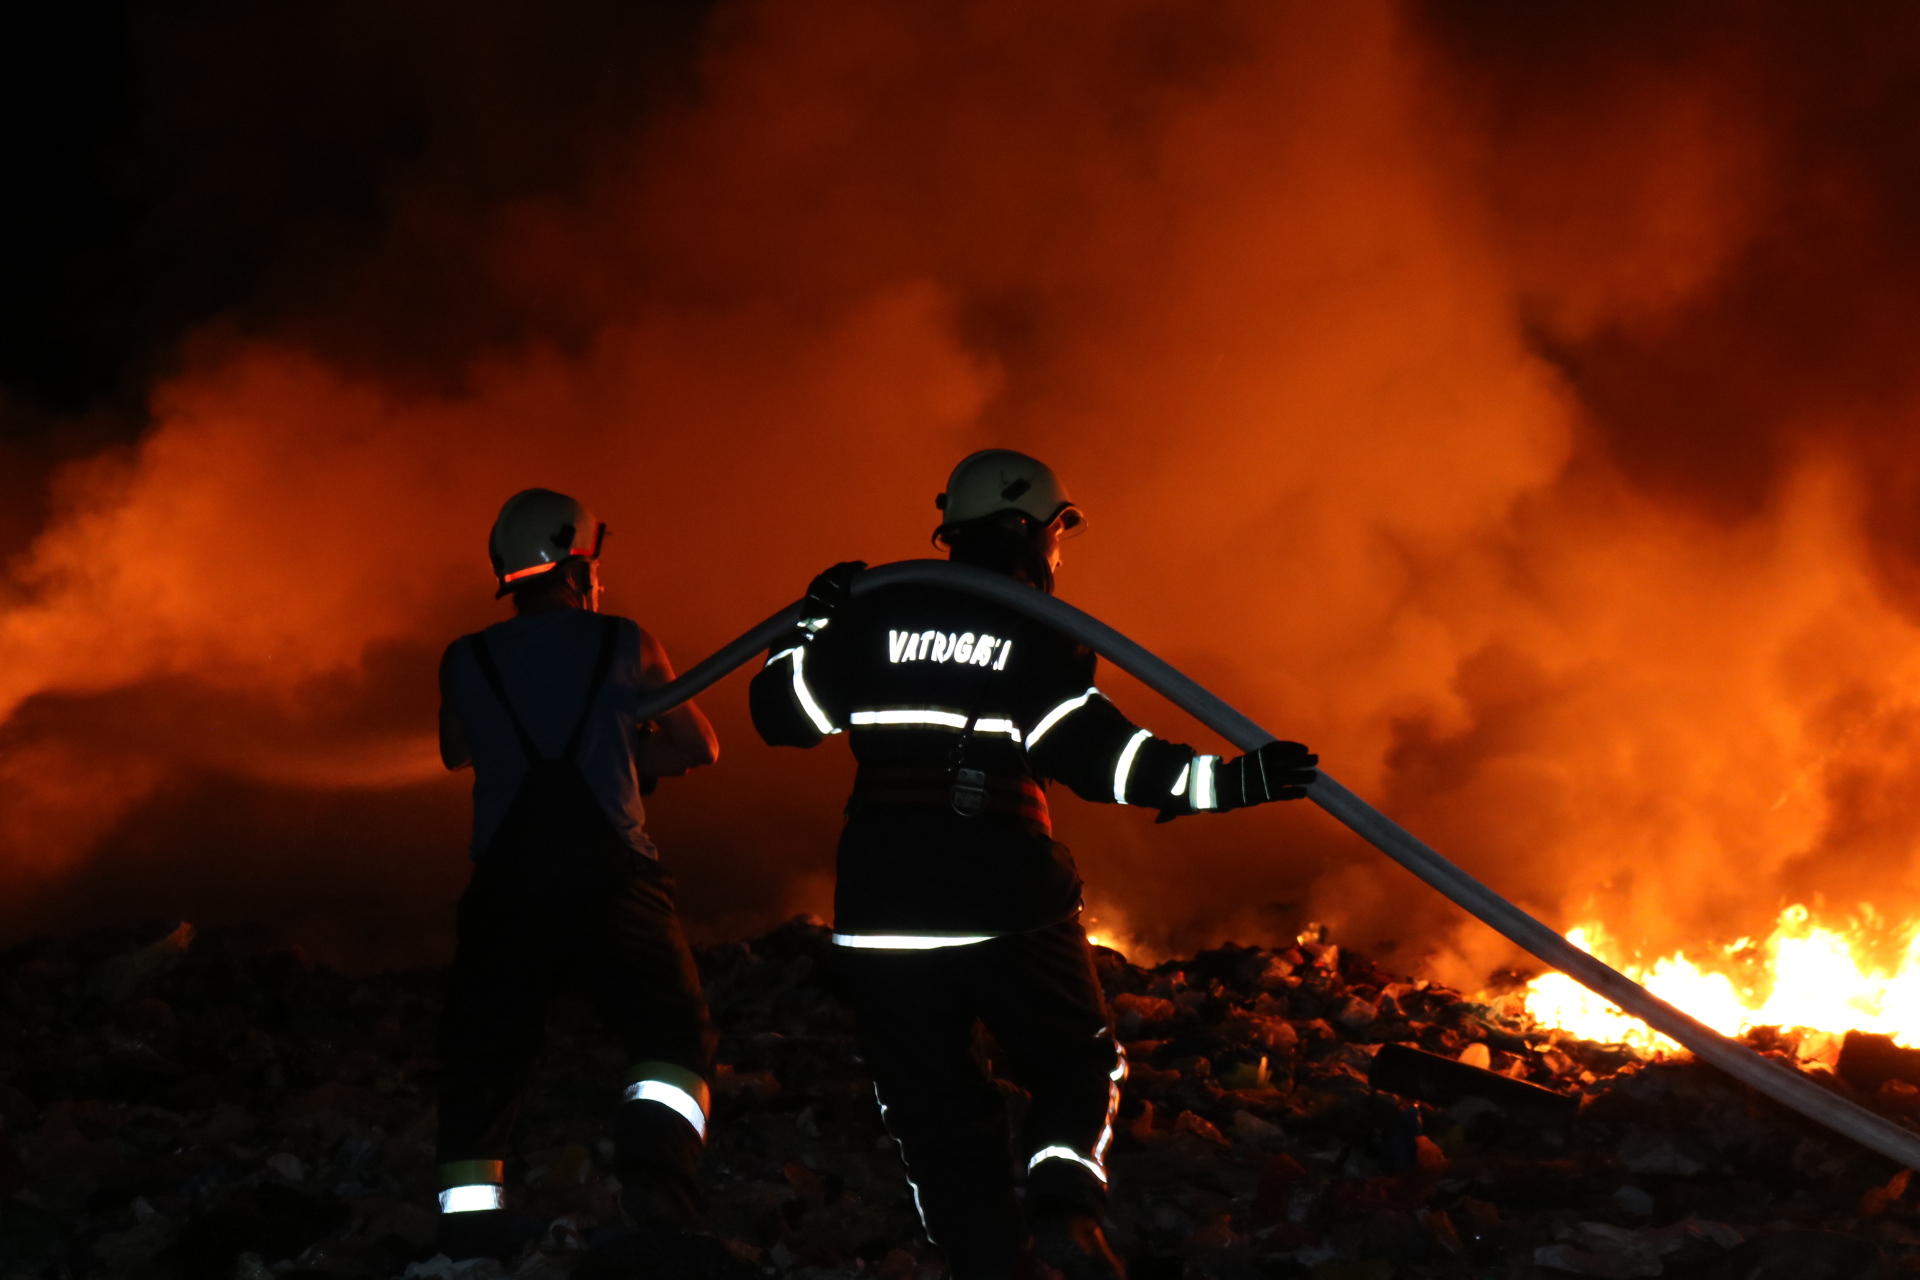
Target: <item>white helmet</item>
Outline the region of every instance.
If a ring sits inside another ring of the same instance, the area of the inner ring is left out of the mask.
[[[1084,528],[1086,518],[1072,502],[1055,474],[1043,463],[1027,455],[1010,450],[993,449],[976,452],[962,460],[953,471],[946,490],[934,500],[944,514],[943,529],[1004,511],[1019,511],[1044,527],[1059,521],[1063,535]]]
[[[497,596],[504,596],[518,583],[550,571],[572,558],[597,561],[606,529],[580,502],[566,495],[543,489],[529,489],[513,495],[503,506],[490,533],[489,554],[499,585]]]

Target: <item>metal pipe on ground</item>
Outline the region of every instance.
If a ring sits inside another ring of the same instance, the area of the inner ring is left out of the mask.
[[[1323,771],[1308,798],[1450,900],[1546,964],[1562,972],[1723,1071],[1783,1105],[1909,1168],[1920,1168],[1920,1137],[1704,1025],[1602,962],[1462,870]],[[1008,577],[978,568],[933,560],[914,560],[874,567],[856,576],[851,587],[856,597],[887,586],[911,583],[947,587],[991,600],[1074,637],[1189,713],[1243,751],[1252,751],[1276,737],[1196,682],[1112,628],[1080,610]],[[639,702],[637,718],[647,720],[689,699],[785,637],[798,619],[800,603],[796,601]]]

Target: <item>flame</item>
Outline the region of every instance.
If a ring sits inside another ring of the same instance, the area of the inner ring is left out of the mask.
[[[1817,923],[1808,907],[1796,904],[1782,911],[1771,934],[1763,941],[1742,938],[1698,959],[1679,952],[1656,959],[1650,966],[1628,962],[1600,924],[1590,923],[1568,930],[1567,939],[1607,962],[1663,999],[1724,1034],[1739,1035],[1758,1026],[1800,1030],[1800,1056],[1827,1059],[1837,1051],[1839,1035],[1851,1029],[1886,1034],[1905,1046],[1920,1045],[1920,920],[1910,920],[1891,934],[1900,942],[1897,962],[1889,969],[1868,958],[1890,933],[1870,908],[1841,928]],[[1679,1046],[1558,972],[1536,977],[1523,992],[1526,1011],[1536,1023],[1601,1043],[1623,1043],[1654,1052],[1671,1051]]]
[[[1082,921],[1088,941],[1094,947],[1104,947],[1119,953],[1133,963],[1150,967],[1167,958],[1161,949],[1143,940],[1133,927],[1129,916],[1116,904],[1102,897],[1097,914],[1084,914]]]

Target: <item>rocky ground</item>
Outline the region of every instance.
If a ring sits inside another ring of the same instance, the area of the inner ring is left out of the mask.
[[[1277,952],[1229,947],[1144,970],[1104,951],[1102,972],[1132,1064],[1113,1153],[1112,1236],[1139,1279],[1631,1276],[1812,1280],[1920,1274],[1920,1214],[1904,1173],[1687,1060],[1653,1061],[1525,1026],[1503,1007],[1394,977],[1321,941]],[[0,956],[0,1276],[255,1279],[424,1276],[476,1280],[501,1274],[491,1263],[454,1266],[432,1252],[435,972],[348,979],[285,955],[236,957],[184,928],[142,947],[127,937],[34,943]],[[919,1238],[908,1192],[828,982],[826,929],[799,919],[761,938],[703,950],[701,964],[724,1035],[708,1171],[714,1203],[702,1269],[713,1277],[934,1279],[942,1268]],[[529,1243],[509,1273],[530,1280],[645,1274],[609,1250],[618,1233],[605,1130],[618,1096],[620,1057],[582,1008],[561,1007],[508,1182]],[[1883,1044],[1870,1069],[1814,1076],[1907,1123],[1920,1104],[1907,1059]],[[1757,1045],[1790,1060],[1792,1044],[1762,1032]]]

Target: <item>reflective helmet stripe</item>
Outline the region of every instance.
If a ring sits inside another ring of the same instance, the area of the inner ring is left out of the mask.
[[[556,562],[538,564],[502,575],[502,582],[512,582],[532,576],[548,572],[558,567],[561,562]]]

